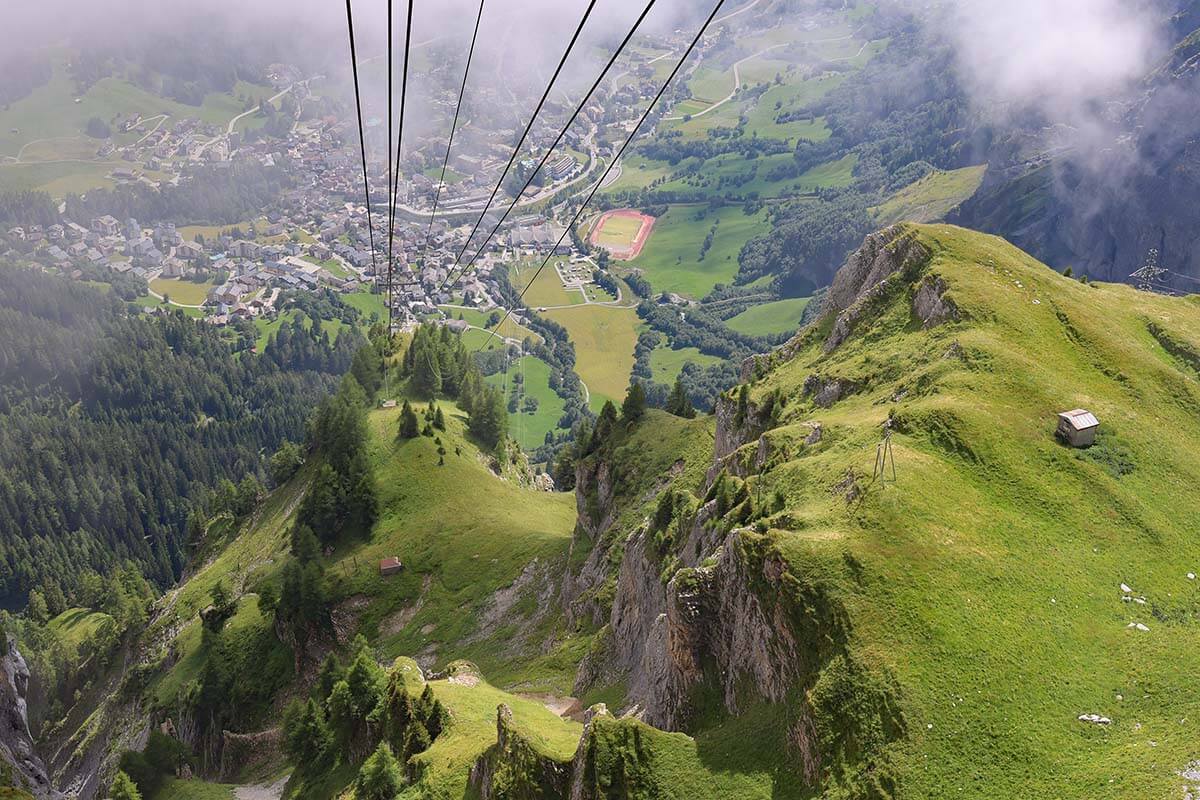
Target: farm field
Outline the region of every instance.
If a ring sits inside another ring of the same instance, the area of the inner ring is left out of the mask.
[[[535,398],[538,402],[538,407],[533,413],[525,412],[523,399],[518,407],[518,411],[509,413],[509,433],[526,450],[532,450],[542,445],[548,432],[556,430],[565,408],[565,402],[549,387],[550,369],[546,363],[532,356],[524,356],[509,365],[507,373],[498,373],[484,379],[489,384],[501,388],[507,400],[518,377],[522,376],[525,392],[524,397]]]
[[[672,384],[685,365],[690,362],[705,367],[722,362],[721,358],[702,353],[698,348],[690,347],[675,349],[667,347],[659,347],[651,352],[650,361],[654,381],[668,385]]]
[[[761,211],[751,216],[744,214],[741,206],[732,206],[705,213],[700,219],[696,218],[698,211],[705,211],[704,207],[672,206],[658,221],[640,256],[627,265],[641,269],[655,291],[675,292],[696,299],[703,297],[717,284],[730,282],[738,270],[737,256],[744,243],[767,228],[765,212]],[[700,248],[708,232],[719,219],[717,233],[703,261],[699,260]]]
[[[633,351],[637,340],[639,321],[635,309],[607,306],[585,305],[571,308],[546,311],[543,315],[565,327],[576,351],[576,371],[587,386],[590,394],[590,407],[598,412],[606,399],[620,404],[628,385],[634,362]]]
[[[0,190],[9,191],[36,189],[45,191],[55,198],[61,198],[73,193],[78,194],[97,188],[111,188],[117,184],[107,176],[110,172],[121,164],[109,162],[57,162],[25,163],[0,162]]]
[[[517,262],[510,268],[512,285],[519,291],[524,290],[529,281],[534,281],[524,296],[524,304],[530,308],[550,307],[583,304],[585,300],[578,291],[567,291],[563,286],[554,268],[556,261],[562,259],[555,256],[534,280],[534,276],[543,259]]]
[[[197,283],[189,280],[156,278],[150,282],[150,289],[178,304],[192,306],[202,305],[205,301],[208,293],[214,286],[212,282]]]
[[[800,319],[811,298],[791,298],[754,306],[727,320],[725,325],[738,332],[755,336],[775,335],[794,331],[798,328]]]

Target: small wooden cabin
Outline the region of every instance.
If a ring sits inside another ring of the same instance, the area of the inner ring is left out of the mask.
[[[1063,412],[1058,415],[1059,420],[1056,432],[1060,439],[1072,447],[1085,448],[1094,444],[1100,421],[1089,411],[1082,409],[1076,409],[1071,411]]]
[[[380,572],[381,576],[386,577],[399,573],[402,569],[402,564],[399,558],[394,556],[385,558],[380,561]]]

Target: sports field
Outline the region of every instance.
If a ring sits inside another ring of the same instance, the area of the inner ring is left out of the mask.
[[[607,249],[614,257],[627,260],[635,258],[641,253],[655,223],[655,218],[641,213],[633,209],[619,209],[604,213],[594,224],[590,239],[592,244]]]

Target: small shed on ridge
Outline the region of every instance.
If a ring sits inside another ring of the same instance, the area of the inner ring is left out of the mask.
[[[1069,410],[1058,415],[1059,422],[1056,431],[1057,435],[1067,444],[1073,447],[1084,448],[1094,444],[1100,422],[1092,412],[1082,409]]]

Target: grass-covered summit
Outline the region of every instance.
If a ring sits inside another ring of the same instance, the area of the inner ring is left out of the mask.
[[[948,226],[899,226],[872,237],[839,278],[844,301],[774,356],[759,358],[747,397],[725,401],[725,442],[742,448],[721,462],[727,474],[745,474],[749,497],[783,495],[783,510],[766,516],[741,539],[766,538],[795,578],[843,609],[848,649],[898,703],[900,727],[869,738],[872,752],[839,738],[836,725],[819,738],[851,765],[867,765],[855,778],[825,758],[820,783],[863,789],[885,772],[896,797],[1177,797],[1185,780],[1180,775],[1196,757],[1199,718],[1196,537],[1200,492],[1200,303],[1063,277],[1000,239]],[[1081,407],[1093,411],[1103,423],[1095,447],[1070,450],[1054,438],[1057,412]],[[827,665],[797,707],[811,716],[823,680],[845,688],[843,732],[862,733],[850,723],[867,695]],[[877,449],[890,416],[897,480],[872,478]],[[1080,721],[1088,713],[1110,722]]]

